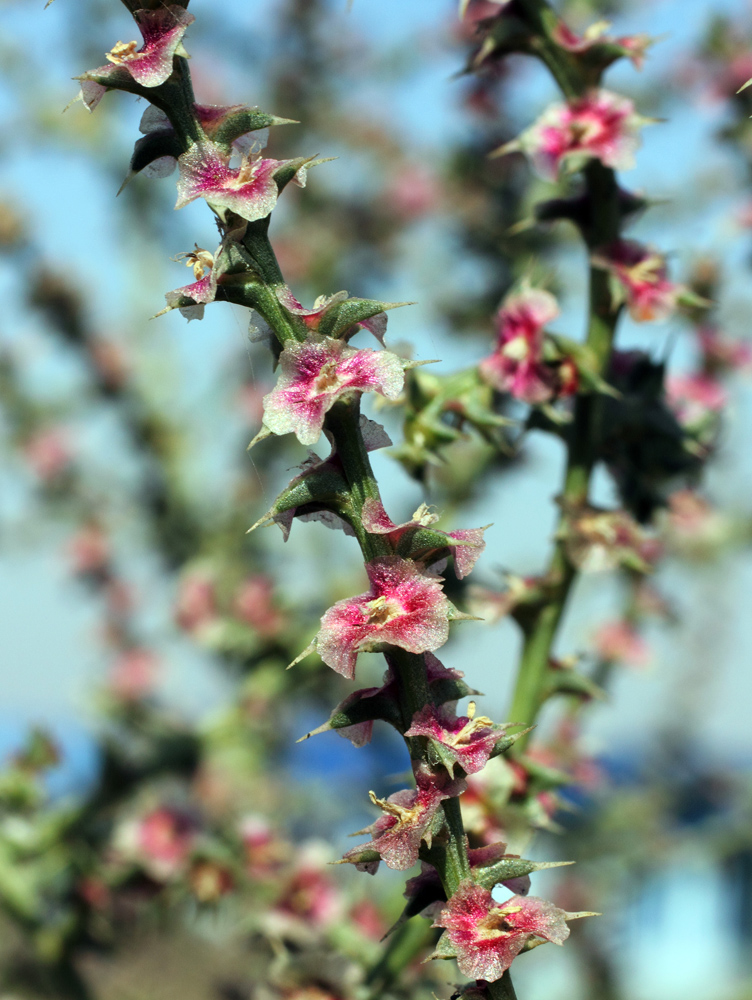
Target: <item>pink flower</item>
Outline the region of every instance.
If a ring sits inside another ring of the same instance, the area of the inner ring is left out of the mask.
[[[529,156],[535,169],[544,179],[555,180],[562,168],[571,171],[579,170],[591,159],[600,160],[605,166],[620,170],[634,167],[634,155],[640,142],[638,129],[649,121],[637,114],[632,101],[605,90],[596,90],[569,102],[551,105],[534,124],[515,140],[497,150],[498,156],[518,150]]]
[[[182,39],[188,27],[195,21],[195,17],[177,4],[154,10],[140,10],[133,15],[144,39],[143,47],[138,50],[136,41],[125,43],[119,41],[106,56],[110,63],[82,75],[81,97],[87,109],[93,111],[108,88],[108,79],[114,84],[126,74],[142,87],[152,88],[163,84],[172,73],[174,55],[187,56],[182,44]]]
[[[673,375],[667,378],[666,387],[667,402],[681,424],[685,427],[691,427],[703,423],[721,412],[727,404],[727,396],[723,385],[712,375],[699,374],[681,376]]]
[[[313,850],[304,853],[292,875],[285,885],[281,896],[275,904],[275,911],[288,917],[305,921],[306,925],[321,928],[329,926],[341,915],[343,902],[341,894],[317,859]]]
[[[264,398],[265,424],[268,429],[278,435],[294,432],[301,443],[308,445],[316,443],[323,427],[325,415],[338,400],[347,393],[375,391],[391,399],[398,398],[404,383],[403,360],[388,352],[349,348],[343,340],[314,336],[302,343],[287,343],[280,357],[280,376],[274,390]]]
[[[60,478],[70,466],[71,460],[71,453],[64,434],[57,428],[52,427],[40,430],[27,439],[23,446],[24,456],[38,478],[44,483],[51,483]]]
[[[397,170],[385,192],[388,209],[396,214],[400,219],[413,220],[425,215],[436,206],[440,195],[440,190],[435,175],[427,170],[423,164],[407,164]]]
[[[145,649],[134,648],[123,652],[114,663],[109,678],[109,689],[116,698],[123,702],[134,703],[142,700],[152,694],[158,674],[158,660],[153,653]]]
[[[557,391],[557,375],[555,369],[543,362],[544,342],[544,327],[559,314],[558,306],[553,296],[540,289],[526,289],[518,294],[508,296],[496,316],[498,336],[495,352],[480,363],[480,371],[484,379],[500,391],[508,392],[521,401],[532,404],[545,402],[553,398]]]
[[[98,337],[89,341],[88,348],[90,357],[100,382],[104,389],[110,393],[116,393],[122,389],[130,374],[130,368],[125,350],[122,345],[109,338]]]
[[[392,794],[385,800],[378,799],[373,792],[369,793],[372,802],[383,810],[383,815],[371,825],[360,832],[373,834],[372,841],[354,848],[343,856],[343,862],[355,863],[371,873],[375,872],[379,861],[362,863],[358,859],[364,852],[375,851],[387,866],[396,870],[405,870],[417,863],[420,846],[424,840],[430,848],[440,802],[459,793],[462,787],[462,782],[452,782],[441,786],[433,774],[418,771],[416,775],[417,786],[415,790],[402,790]]]
[[[140,818],[129,821],[122,825],[115,835],[115,849],[125,858],[140,863],[150,876],[160,882],[172,881],[183,872],[194,845],[197,831],[193,819],[184,812],[173,807],[161,806]]]
[[[372,589],[367,593],[338,602],[324,614],[316,641],[316,647],[323,661],[347,678],[353,679],[358,654],[383,644],[394,645],[414,653],[436,650],[448,640],[450,607],[441,587],[440,578],[425,576],[414,562],[391,556],[376,559],[365,565]]]
[[[752,346],[749,342],[734,338],[713,327],[706,326],[698,329],[698,337],[705,365],[715,371],[725,371],[737,369],[748,368],[752,362]]]
[[[102,529],[96,524],[90,524],[83,527],[70,542],[70,554],[74,573],[84,576],[106,574],[109,566],[111,554],[108,538]]]
[[[232,211],[249,222],[268,216],[275,206],[278,198],[278,187],[274,174],[285,162],[245,155],[238,169],[229,166],[230,156],[223,153],[219,147],[210,141],[194,144],[186,153],[180,156],[178,162],[180,174],[177,186],[178,196],[175,207],[179,209],[199,198],[204,198],[211,206]]]
[[[254,878],[276,877],[286,852],[281,842],[276,838],[267,821],[259,816],[251,815],[244,818],[240,826],[240,833],[245,854],[246,867],[249,874]]]
[[[355,747],[365,746],[371,740],[374,720],[379,719],[389,722],[401,731],[401,715],[395,680],[390,667],[385,674],[381,688],[372,687],[355,691],[338,704],[332,712],[328,721],[303,737],[301,741],[317,734],[333,730],[343,737],[351,741]],[[455,705],[460,698],[478,693],[466,685],[462,679],[464,675],[460,672],[446,668],[432,653],[424,653],[426,676],[433,704],[446,704]]]
[[[280,632],[284,625],[284,618],[274,604],[273,595],[273,583],[268,577],[258,575],[245,578],[235,595],[234,606],[235,615],[254,629],[263,638],[272,638]]]
[[[646,533],[626,511],[620,510],[609,511],[582,504],[567,511],[567,520],[558,537],[564,538],[568,559],[583,572],[600,572],[622,566],[641,572],[649,572],[660,551],[657,541]]]
[[[670,282],[667,278],[667,269],[664,257],[633,240],[620,240],[596,253],[591,260],[593,264],[610,272],[621,286],[616,293],[616,300],[625,300],[632,318],[639,322],[665,319],[673,312],[684,290],[683,286]]]
[[[458,717],[449,708],[427,705],[413,717],[410,728],[405,733],[405,737],[422,736],[432,739],[441,744],[449,753],[455,764],[460,766],[466,774],[473,774],[483,769],[488,761],[498,740],[504,736],[504,729],[493,724],[489,717],[475,717],[475,702],[470,702],[467,716]]]
[[[388,516],[380,500],[368,498],[362,507],[362,524],[369,533],[387,535],[390,541],[398,552],[423,561],[430,561],[439,556],[444,546],[452,550],[455,562],[455,571],[460,580],[470,573],[485,547],[483,533],[487,528],[467,529],[446,533],[431,528],[440,517],[432,512],[424,503],[415,511],[411,521],[398,525],[394,524]],[[428,529],[422,535],[420,529]]]
[[[706,499],[690,489],[676,491],[670,495],[668,502],[669,513],[668,520],[668,539],[673,548],[686,556],[694,558],[706,558],[715,554],[734,539],[734,525],[730,518],[712,506]]]
[[[167,307],[156,315],[160,316],[177,307],[183,316],[190,320],[203,318],[205,305],[215,300],[219,278],[228,264],[221,245],[214,255],[195,244],[195,251],[179,253],[175,260],[183,260],[186,266],[193,270],[195,282],[165,294]]]
[[[446,929],[432,957],[443,958],[456,957],[460,971],[466,976],[491,982],[498,981],[528,941],[535,938],[561,945],[570,934],[565,918],[571,916],[547,901],[534,897],[513,896],[503,904],[494,901],[490,892],[466,878],[444,908],[433,926]]]
[[[197,571],[188,573],[180,582],[174,612],[175,621],[180,628],[190,633],[196,633],[210,624],[217,618],[217,612],[215,582],[213,578],[207,574]]]
[[[616,620],[602,625],[596,632],[593,638],[593,643],[597,654],[601,659],[612,662],[625,662],[640,667],[644,667],[649,663],[651,656],[650,648],[633,624],[623,620]]]
[[[251,113],[257,109],[242,105],[224,106],[192,104],[193,113],[208,138],[212,141],[220,133],[220,129],[231,116]],[[177,157],[169,154],[162,155],[142,167],[138,163],[139,157],[144,151],[144,144],[151,143],[150,138],[137,141],[131,167],[145,176],[156,177],[163,177],[172,173],[177,165]],[[174,134],[174,128],[168,116],[154,105],[150,105],[143,115],[138,129],[146,136],[153,136],[156,132],[165,138],[168,132]],[[251,129],[232,141],[232,150],[241,154],[257,154],[264,148],[268,140],[269,128]],[[276,118],[275,123],[280,124],[286,120]]]

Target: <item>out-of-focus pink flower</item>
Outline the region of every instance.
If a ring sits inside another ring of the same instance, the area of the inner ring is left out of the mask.
[[[633,240],[621,240],[601,250],[593,256],[592,261],[594,265],[610,272],[619,283],[621,289],[617,295],[625,300],[632,318],[639,322],[666,319],[675,309],[680,297],[685,291],[684,287],[668,280],[666,263],[663,256]]]
[[[497,342],[495,352],[479,364],[480,371],[485,380],[501,392],[508,392],[521,401],[534,405],[551,400],[560,389],[556,369],[544,362],[544,327],[560,313],[554,297],[543,290],[530,288],[506,298],[496,316]]]
[[[157,657],[150,650],[135,648],[122,652],[111,668],[108,686],[113,695],[121,701],[130,703],[139,701],[152,694],[157,679],[159,666]]]
[[[727,404],[727,395],[723,386],[717,379],[710,375],[700,373],[681,376],[671,374],[666,381],[666,396],[669,405],[682,425],[686,427],[691,427],[705,422],[707,418],[719,414]]]
[[[705,326],[698,329],[698,337],[705,364],[711,371],[724,371],[740,369],[748,369],[752,363],[752,346],[750,342],[731,337],[715,327]]]
[[[284,617],[274,604],[273,595],[273,583],[268,577],[257,575],[245,579],[236,593],[233,604],[235,614],[254,629],[263,638],[272,638],[279,633],[284,626]]]
[[[462,579],[470,573],[485,547],[483,533],[487,527],[476,529],[464,529],[447,533],[437,531],[432,526],[439,520],[439,516],[431,511],[427,505],[423,504],[414,512],[412,520],[396,526],[388,516],[381,501],[368,498],[362,506],[362,524],[369,533],[387,535],[395,548],[404,540],[407,544],[411,558],[430,561],[433,555],[441,550],[432,542],[423,550],[420,546],[420,530],[428,528],[432,534],[444,536],[446,547],[452,550],[455,562],[455,570],[458,578]]]
[[[385,195],[388,209],[402,219],[411,220],[419,218],[434,209],[440,197],[440,191],[436,176],[421,164],[407,164],[397,170],[386,190]]]
[[[530,158],[534,168],[544,179],[555,180],[562,169],[573,171],[580,170],[589,160],[596,159],[615,170],[625,170],[634,167],[634,155],[640,143],[639,129],[649,121],[636,113],[631,100],[605,90],[596,90],[566,103],[559,103],[549,106],[535,123],[515,140],[503,146],[497,151],[498,155],[519,151],[524,153]]]
[[[72,456],[64,433],[58,428],[53,427],[40,430],[27,439],[23,446],[23,454],[35,474],[43,483],[51,484],[65,473],[70,465]]]
[[[245,818],[241,823],[240,832],[244,848],[248,873],[255,878],[264,878],[274,876],[286,854],[285,850],[282,844],[274,834],[267,821],[261,817],[253,815]]]
[[[359,833],[370,833],[373,838],[370,842],[358,846],[345,854],[342,860],[372,873],[378,868],[378,861],[362,863],[358,859],[364,852],[375,851],[387,866],[396,870],[405,870],[417,863],[420,846],[423,841],[430,847],[432,840],[434,820],[442,801],[458,794],[464,786],[461,782],[440,782],[436,775],[419,770],[416,773],[416,790],[400,790],[383,801],[370,792],[371,801],[382,809],[384,815]]]
[[[198,860],[192,865],[188,874],[188,882],[197,900],[201,903],[207,904],[214,903],[232,891],[235,884],[231,871],[225,866],[208,859]]]
[[[513,896],[503,904],[495,902],[490,891],[466,878],[441,912],[433,926],[445,929],[433,957],[444,958],[455,957],[460,970],[466,976],[491,982],[496,982],[511,965],[514,959],[532,937],[561,945],[570,934],[566,919],[571,916],[547,901],[534,897]]]
[[[197,831],[193,820],[188,814],[176,808],[161,806],[143,816],[123,824],[115,835],[115,848],[117,853],[127,860],[139,863],[149,875],[159,882],[168,882],[178,877],[184,872],[194,845]]]
[[[422,736],[432,739],[441,744],[453,759],[455,765],[461,767],[466,774],[473,774],[483,769],[488,761],[498,740],[504,736],[504,727],[497,726],[487,717],[475,715],[475,703],[471,702],[468,709],[468,715],[459,717],[447,706],[427,705],[412,718],[410,729],[405,732],[405,737]]]
[[[353,679],[358,654],[381,644],[394,645],[414,653],[436,650],[448,640],[450,606],[443,592],[439,578],[426,576],[414,562],[394,556],[378,558],[365,565],[372,589],[367,593],[338,602],[324,614],[316,641],[317,650],[323,661],[347,678]]]
[[[348,393],[374,391],[390,399],[398,398],[404,383],[403,360],[388,352],[349,348],[344,341],[326,337],[314,337],[303,343],[287,344],[280,357],[280,375],[275,389],[264,398],[265,426],[277,435],[293,432],[301,443],[312,446],[319,438],[326,414],[336,402]]]
[[[195,20],[194,16],[178,5],[172,5],[152,10],[139,10],[134,16],[142,35],[144,43],[140,50],[136,41],[125,43],[119,41],[106,55],[109,63],[80,76],[82,101],[88,110],[93,111],[106,91],[110,80],[114,85],[124,72],[141,86],[148,88],[156,87],[165,82],[172,73],[174,56],[187,56],[182,44],[182,39],[187,29]]]
[[[121,389],[129,377],[130,370],[123,346],[110,339],[99,337],[89,342],[89,351],[94,367],[101,382],[107,391],[115,392]]]
[[[661,550],[656,539],[646,533],[626,511],[618,510],[608,511],[586,505],[582,505],[568,511],[567,520],[559,535],[564,541],[569,559],[581,570],[587,572],[596,572],[614,569],[619,566],[626,566],[641,572],[648,572]]]
[[[217,616],[216,594],[214,579],[207,574],[199,571],[193,571],[186,574],[180,582],[174,612],[174,618],[179,627],[190,633],[195,633],[213,622]]]
[[[651,650],[647,643],[633,624],[623,620],[615,620],[604,624],[598,629],[593,637],[593,644],[597,655],[603,660],[617,662],[625,662],[638,667],[645,667],[651,660]]]
[[[107,568],[111,558],[111,553],[108,539],[101,527],[92,523],[84,527],[74,536],[69,545],[69,550],[74,574],[82,575],[97,575],[103,573]]]
[[[362,899],[353,905],[348,914],[348,918],[361,932],[366,937],[378,941],[382,940],[388,928],[380,911],[375,903],[368,899]]]
[[[275,911],[302,920],[308,925],[317,928],[324,928],[330,925],[341,915],[343,900],[337,887],[328,876],[322,865],[318,863],[313,851],[304,852],[289,880],[285,883],[282,894],[275,904]]]
[[[671,494],[668,501],[668,540],[671,546],[686,556],[698,558],[707,558],[734,539],[734,525],[730,518],[717,509],[706,499],[691,489],[682,489]]]

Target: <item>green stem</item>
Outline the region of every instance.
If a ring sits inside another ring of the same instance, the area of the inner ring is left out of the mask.
[[[515,722],[532,726],[542,705],[552,649],[577,573],[567,556],[563,540],[558,538],[544,578],[550,582],[550,597],[526,629],[510,715]],[[577,397],[567,440],[567,461],[562,493],[563,508],[556,534],[560,535],[566,528],[566,508],[587,502],[596,454],[596,437],[601,416],[602,398],[594,394],[582,394]],[[619,191],[614,171],[593,160],[583,169],[590,210],[588,223],[581,233],[589,251],[618,240],[621,224]],[[519,0],[522,10],[539,43],[535,48],[536,53],[549,69],[567,98],[585,93],[589,83],[580,72],[575,60],[554,43],[551,32],[559,18],[544,0]],[[586,342],[593,355],[597,374],[603,376],[608,369],[619,310],[613,303],[607,271],[591,266],[589,274],[589,313]],[[524,737],[515,744],[515,754],[523,752],[529,737]]]
[[[509,969],[504,974],[501,979],[488,985],[487,990],[489,996],[495,1000],[517,1000]]]
[[[397,981],[404,969],[410,965],[420,954],[434,943],[437,937],[437,932],[425,918],[414,917],[406,922],[394,932],[377,963],[369,970],[365,982],[371,989],[371,996],[374,1000]]]

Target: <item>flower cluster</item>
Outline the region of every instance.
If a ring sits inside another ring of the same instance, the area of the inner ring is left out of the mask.
[[[520,401],[535,405],[573,394],[578,389],[578,371],[572,360],[562,356],[551,340],[546,338],[545,327],[559,315],[558,303],[551,294],[540,289],[527,288],[518,294],[508,296],[496,315],[497,341],[494,353],[480,363],[480,373],[498,391],[507,392]]]

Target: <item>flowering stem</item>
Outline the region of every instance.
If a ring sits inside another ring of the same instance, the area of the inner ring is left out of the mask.
[[[533,725],[543,701],[551,652],[570,592],[578,574],[567,556],[564,541],[558,538],[545,577],[549,585],[549,598],[526,629],[510,717],[525,725]],[[593,393],[577,395],[567,441],[567,464],[561,497],[565,506],[586,503],[595,459],[594,439],[602,407],[602,397]],[[583,171],[589,208],[587,224],[582,226],[582,236],[589,250],[618,240],[621,223],[619,192],[614,171],[593,160]],[[521,6],[530,25],[536,32],[539,44],[535,46],[536,52],[549,69],[567,98],[583,94],[589,88],[573,59],[552,40],[549,30],[558,19],[545,0],[521,0]],[[601,377],[607,372],[620,307],[613,302],[607,272],[591,266],[589,274],[589,314],[586,343],[592,352],[595,372]],[[524,736],[516,744],[513,752],[522,752],[528,739]],[[563,511],[557,528],[567,527]]]

